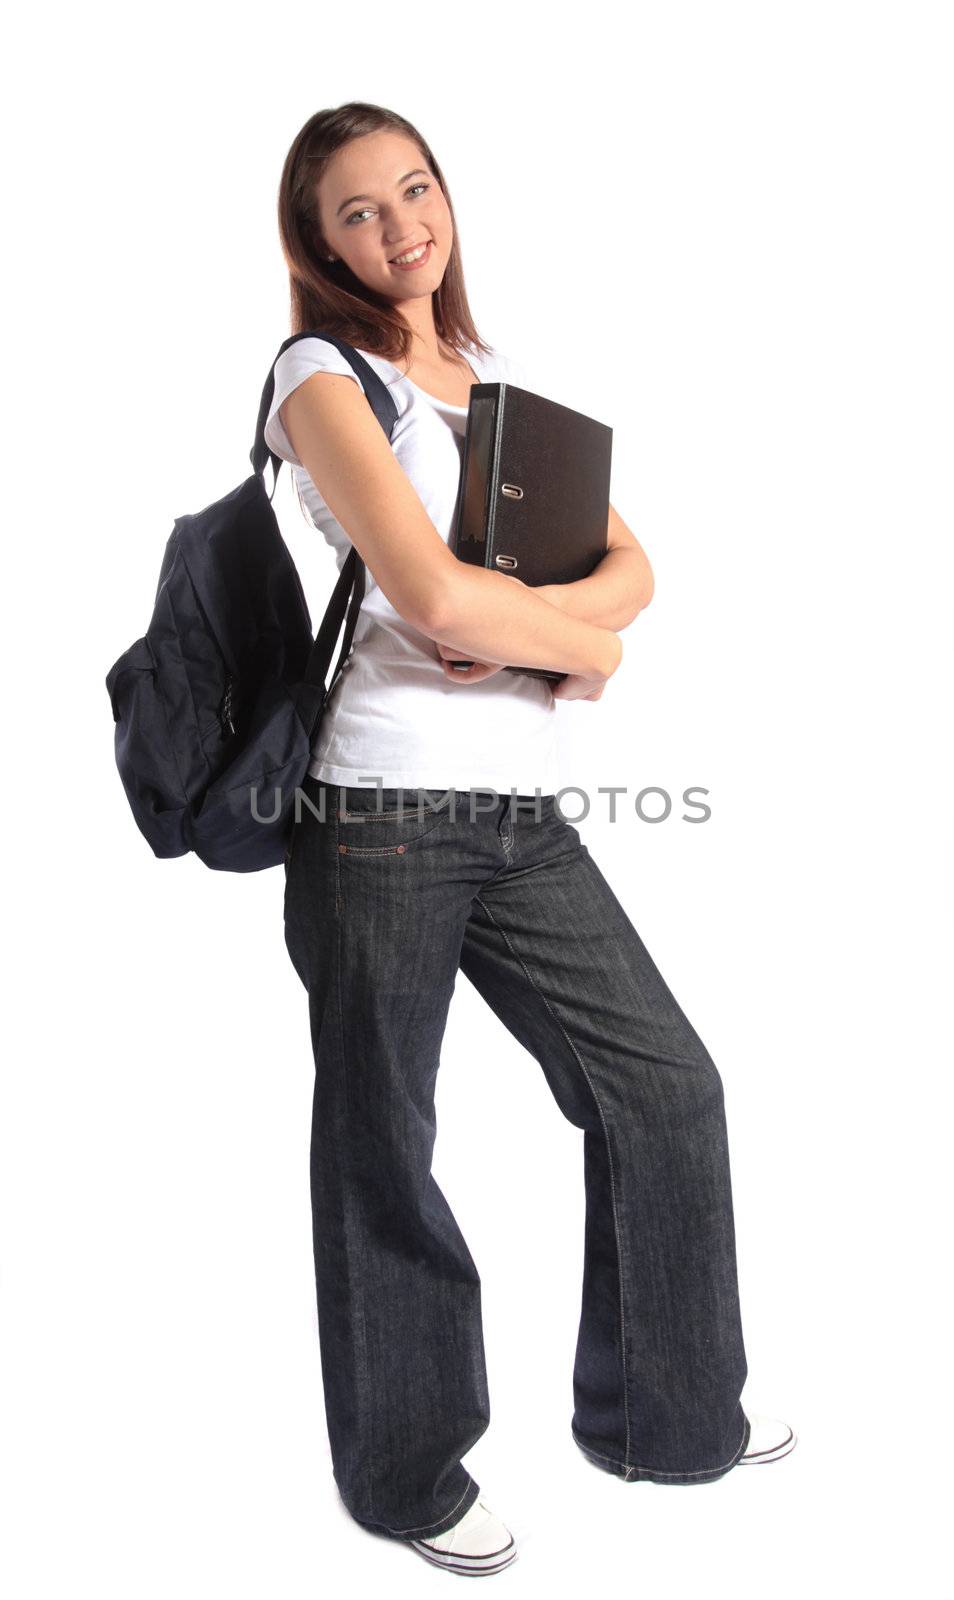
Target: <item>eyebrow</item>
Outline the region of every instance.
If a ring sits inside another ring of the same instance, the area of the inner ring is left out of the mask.
[[[336,218],[344,208],[344,207],[356,201],[363,201],[370,200],[374,197],[367,195],[354,195],[341,202],[335,213]],[[403,184],[411,177],[420,174],[424,176],[428,176],[424,169],[415,169],[397,180],[395,187],[398,187]]]

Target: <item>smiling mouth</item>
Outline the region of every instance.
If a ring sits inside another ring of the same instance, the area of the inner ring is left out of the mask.
[[[389,259],[389,264],[402,267],[419,265],[428,258],[433,241],[428,240],[419,243],[405,251],[398,257]],[[417,251],[421,251],[415,260],[409,261],[402,258],[412,255]]]

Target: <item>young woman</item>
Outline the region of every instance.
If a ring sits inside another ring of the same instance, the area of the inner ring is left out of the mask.
[[[585,581],[539,589],[457,561],[449,548],[470,386],[487,380],[532,381],[478,338],[469,313],[449,191],[429,146],[406,120],[383,108],[355,102],[311,117],[291,146],[280,183],[280,230],[291,281],[293,332],[319,328],[357,347],[392,393],[400,418],[389,444],[351,368],[327,339],[300,340],[278,359],[266,442],[291,465],[304,507],[343,563],[352,543],[368,568],[354,644],[319,726],[285,871],[285,940],[307,992],[316,1071],[311,1146],[311,1192],[322,1373],[335,1481],[352,1517],[455,1572],[499,1572],[517,1553],[511,1533],[489,1508],[461,1460],[490,1422],[477,1269],[432,1170],[435,1082],[450,999],[460,969],[512,1033],[538,1059],[562,1112],[584,1132],[585,1234],[582,1311],[574,1368],[573,1438],[592,1464],[629,1481],[701,1484],[744,1462],[777,1458],[795,1443],[787,1424],[745,1416],[739,1398],[747,1371],[740,1321],[722,1079],[595,862],[556,805],[555,700],[597,699],[621,662],[620,633],[650,600],[654,581],[641,545],[611,509],[606,557]],[[559,684],[505,670],[508,664],[563,672]]]

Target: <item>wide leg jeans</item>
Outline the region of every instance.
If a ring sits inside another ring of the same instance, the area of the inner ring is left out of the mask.
[[[747,1446],[750,1427],[739,1400],[747,1371],[741,1327],[723,1085],[719,1072],[587,848],[552,796],[510,796],[478,791],[348,788],[305,777],[285,865],[285,941],[308,996],[315,1071],[310,1170],[322,1383],[335,1480],[350,1515],[367,1527],[398,1538],[431,1536],[451,1526],[477,1498],[479,1486],[460,1461],[490,1423],[478,1271],[446,1199],[430,1171],[435,1137],[435,1084],[450,1001],[460,971],[540,1065],[562,1113],[583,1132],[585,1215],[582,1303],[573,1376],[572,1436],[591,1463],[625,1479],[684,1484],[712,1481],[731,1469]]]

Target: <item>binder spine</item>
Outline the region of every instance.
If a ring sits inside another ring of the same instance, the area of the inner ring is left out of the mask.
[[[506,397],[506,383],[501,383],[499,387],[499,397],[493,404],[494,412],[491,436],[491,451],[487,466],[486,548],[484,560],[487,567],[495,571],[494,560],[498,497],[498,489]]]
[[[460,560],[479,566],[488,565],[494,504],[494,473],[499,449],[500,421],[496,397],[485,395],[472,398],[468,419],[455,538],[455,552]]]

